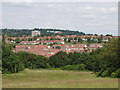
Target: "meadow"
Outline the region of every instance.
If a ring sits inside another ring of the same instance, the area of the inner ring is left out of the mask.
[[[117,88],[118,86],[118,79],[116,78],[110,78],[106,77],[108,78],[97,77],[93,74],[91,73],[93,72],[81,71],[71,71],[55,70],[26,70],[18,73],[10,74],[3,74],[2,77],[3,81],[2,79],[2,87],[5,88]]]

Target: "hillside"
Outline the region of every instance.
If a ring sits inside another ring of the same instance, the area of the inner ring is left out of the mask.
[[[31,31],[34,30],[40,31],[41,33],[41,35],[85,35],[85,33],[77,31],[64,30],[56,29],[41,29],[36,28],[32,29],[5,29],[1,30],[3,31],[3,34],[7,34],[11,36],[20,36],[25,35],[26,36],[31,35]]]

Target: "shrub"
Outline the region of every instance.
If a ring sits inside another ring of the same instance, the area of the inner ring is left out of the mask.
[[[96,77],[99,73],[100,72],[95,72]]]
[[[64,70],[85,70],[86,66],[87,65],[81,64],[79,65],[67,65],[62,68]]]
[[[67,65],[62,68],[64,70],[78,70],[79,68],[79,66],[77,65]]]
[[[107,68],[107,73],[108,71],[107,76],[111,76],[112,72],[116,71],[114,70],[116,69],[112,67],[108,67],[110,68]]]
[[[85,64],[80,64],[79,66],[79,70],[85,70],[86,66]]]
[[[111,77],[115,78],[116,77],[116,73],[114,72],[112,72],[111,75]]]
[[[27,68],[23,70],[28,71],[31,69]]]
[[[107,76],[107,72],[108,73],[106,69],[101,75],[103,77]]]
[[[75,65],[67,65],[62,68],[64,70],[78,70],[79,67]]]
[[[117,79],[118,78],[120,78],[120,70],[119,68],[116,72]]]

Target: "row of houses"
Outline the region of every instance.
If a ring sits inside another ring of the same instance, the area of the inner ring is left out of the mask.
[[[20,44],[34,44],[32,45],[39,44],[43,44],[41,45],[46,44],[54,44],[55,43],[64,44],[66,43],[62,40],[51,40],[47,41],[46,39],[46,41],[42,40],[43,41],[21,41]]]
[[[13,49],[14,53],[15,52],[23,51],[33,53],[38,55],[42,55],[46,57],[49,57],[56,54],[56,53],[60,51],[64,51],[68,53],[72,52],[76,52],[74,51],[79,52],[90,52],[97,49],[98,48],[99,48],[103,47],[104,43],[93,43],[89,45],[83,44],[75,44],[71,45],[61,44],[57,44],[52,46],[46,45],[18,45],[14,48]]]
[[[97,35],[99,36],[93,35],[83,35],[79,36],[75,35],[68,35],[60,36],[62,35],[58,35],[54,36],[54,38],[61,38],[59,39],[66,38],[73,38],[77,37],[82,38],[97,38],[101,37],[106,38],[118,38],[118,36],[105,36]],[[6,38],[10,38],[14,40],[17,38],[20,38],[21,40],[24,39],[33,38],[33,36],[31,36],[23,37],[25,36],[21,37],[7,37],[6,35]],[[37,38],[41,39],[50,38],[48,39],[53,38],[53,36],[45,36],[43,37],[37,37]]]
[[[47,44],[58,43],[65,44],[64,40],[65,41],[68,41],[69,38],[73,38],[73,39],[69,41],[74,42],[78,42],[79,41],[78,38],[81,38],[83,42],[84,41],[87,41],[89,37],[91,39],[89,40],[98,41],[98,37],[99,39],[101,37],[103,42],[106,42],[110,40],[108,39],[114,38],[118,38],[118,36],[102,36],[88,35],[79,36],[75,35],[67,35],[63,36],[58,35],[54,36],[54,38],[60,39],[58,40],[51,40],[49,39],[53,38],[53,36],[48,36],[40,37],[36,37],[36,40],[33,41],[31,40],[32,41],[28,40],[26,42],[26,39],[30,39],[35,38],[30,36],[31,37],[7,37],[6,35],[5,40],[7,43],[15,43],[15,39],[19,38],[21,41],[20,45],[21,44],[45,44],[43,43]],[[76,38],[78,39],[75,39]]]

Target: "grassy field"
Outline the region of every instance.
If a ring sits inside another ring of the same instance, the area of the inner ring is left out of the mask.
[[[3,88],[117,88],[118,86],[118,79],[109,78],[105,78],[97,77],[93,74],[90,73],[92,72],[80,72],[70,71],[54,70],[27,70],[19,73],[13,74],[5,74],[2,76],[3,80],[2,82]]]

